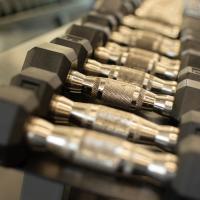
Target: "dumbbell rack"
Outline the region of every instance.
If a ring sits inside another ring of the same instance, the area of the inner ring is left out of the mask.
[[[119,176],[120,177],[111,177],[105,173],[100,175],[89,169],[70,164],[61,160],[56,157],[49,156],[45,153],[33,153],[27,161],[26,164],[18,168],[20,170],[27,171],[34,174],[47,178],[60,184],[67,185],[85,191],[101,198],[110,199],[117,199],[132,200],[134,196],[139,200],[147,199],[151,200],[158,199],[163,199],[163,194],[166,193],[166,198],[171,199],[174,197],[167,197],[167,193],[170,193],[170,189],[159,189],[156,187],[154,187],[150,184],[137,181],[137,177],[133,180],[128,181]],[[145,112],[144,111],[144,115],[157,123],[162,124],[164,120],[168,119],[163,118],[156,114]],[[16,47],[15,50],[3,55],[2,57],[5,61],[5,57],[10,55],[9,53],[16,51],[16,52],[20,50]],[[34,42],[34,46],[35,45],[35,41],[31,43],[21,47],[26,49],[30,44],[31,47]],[[64,28],[59,30],[59,34],[66,28],[65,26]],[[13,73],[15,74],[21,69],[14,70],[17,70]],[[5,83],[9,80],[8,76],[4,83]],[[64,193],[63,189],[60,193]],[[52,34],[51,32],[50,37],[51,39]],[[21,67],[21,61],[19,61],[20,65]],[[57,35],[57,31],[54,36]],[[174,122],[170,122],[171,124]]]
[[[78,167],[70,166],[65,163],[61,163],[60,160],[49,158],[45,156],[47,155],[42,156],[34,155],[30,157],[30,161],[27,162],[27,166],[22,166],[25,168],[18,168],[24,171],[28,171],[34,174],[39,174],[47,178],[50,178],[54,181],[58,182],[58,184],[49,180],[43,180],[39,177],[35,177],[25,174],[23,187],[22,190],[22,200],[28,200],[31,195],[37,195],[37,200],[40,197],[42,199],[49,197],[49,194],[41,192],[39,196],[36,194],[38,189],[40,192],[41,186],[49,191],[53,187],[58,187],[58,195],[53,194],[57,197],[52,196],[51,194],[51,198],[55,198],[55,200],[59,200],[64,194],[65,189],[64,185],[68,185],[72,186],[76,188],[80,188],[84,191],[88,191],[92,194],[94,194],[111,198],[121,198],[125,200],[132,200],[132,197],[136,195],[142,200],[148,197],[148,200],[161,199],[161,195],[164,191],[159,191],[156,187],[154,188],[149,184],[142,184],[137,185],[137,183],[134,179],[134,188],[132,182],[128,183],[121,179],[112,178],[108,175],[104,174],[104,178],[100,175],[87,169],[83,169]],[[4,53],[0,54],[0,60],[1,66],[0,77],[2,77],[0,84],[9,84],[11,78],[15,75],[21,71],[21,67],[24,61],[26,53],[31,47],[46,41],[49,41],[57,36],[60,36],[70,25],[75,23],[78,24],[81,22],[78,20],[51,32],[46,34],[45,35],[27,42],[12,49]],[[148,117],[152,120],[160,124],[164,123],[164,122],[169,124],[169,118],[164,118],[154,113],[150,112],[151,113],[145,113],[146,117]],[[17,58],[10,62],[9,58],[15,54]],[[55,174],[49,170],[51,167],[56,169]],[[39,186],[37,182],[41,182]]]

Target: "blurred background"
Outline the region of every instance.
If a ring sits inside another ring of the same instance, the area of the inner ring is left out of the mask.
[[[63,34],[71,22],[77,20],[87,12],[92,7],[93,0],[0,0],[0,72],[0,84],[9,84],[11,77],[21,70],[21,67],[27,50],[38,44],[48,41],[59,35]],[[37,197],[30,196],[30,198],[21,196],[21,190],[23,179],[23,173],[13,170],[0,168],[0,200],[19,200],[23,199],[36,200]],[[52,196],[59,194],[60,187],[57,184],[57,190],[53,182],[52,184],[53,192],[49,191],[49,200],[55,197]],[[41,180],[40,184],[44,184],[45,180]]]
[[[90,8],[92,0],[0,0],[0,52],[7,50],[25,41],[49,31],[69,22],[76,19],[82,15]]]

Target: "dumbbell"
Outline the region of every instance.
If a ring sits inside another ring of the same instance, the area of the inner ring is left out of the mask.
[[[153,21],[151,21],[148,19],[141,18],[133,15],[128,15],[123,18],[123,25],[134,29],[139,29],[143,30],[150,31],[157,33],[170,38],[175,39],[179,37],[180,29],[180,27],[178,26],[167,25],[159,22]]]
[[[188,16],[184,16],[183,21],[182,27],[181,30],[182,28],[181,32],[181,36],[185,34],[184,33],[188,31],[189,29],[189,31],[198,32],[200,31],[200,29],[198,25],[200,22],[200,20],[197,18],[190,17]]]
[[[181,53],[181,70],[183,70],[185,68],[190,66],[195,68],[199,68],[200,64],[199,60],[200,56],[200,53],[197,51],[192,49],[192,48],[187,50],[186,50]]]
[[[1,165],[14,167],[23,164],[29,154],[28,147],[41,150],[51,152],[59,157],[80,165],[106,172],[119,173],[126,176],[132,176],[135,172],[155,178],[160,181],[173,181],[174,187],[179,194],[191,195],[199,198],[199,193],[194,186],[190,187],[191,183],[199,183],[197,173],[199,171],[198,162],[199,136],[193,136],[188,139],[183,141],[180,145],[179,156],[179,163],[177,166],[177,157],[170,154],[156,153],[141,147],[138,145],[132,144],[121,139],[103,134],[103,133],[91,131],[83,129],[70,127],[56,126],[46,121],[36,117],[31,117],[37,107],[38,103],[33,92],[25,89],[14,87],[1,87],[0,92],[1,124],[0,128],[1,132],[0,139],[0,155]],[[187,185],[189,189],[185,190]],[[109,161],[110,165],[106,165]]]
[[[84,23],[89,22],[89,23],[98,24],[102,26],[106,26],[110,28],[111,31],[115,31],[117,28],[116,24],[117,24],[112,15],[106,15],[100,14],[93,12],[92,12],[86,16],[83,20]],[[122,38],[121,33],[125,35],[133,37],[134,36],[135,38],[140,37],[138,38],[144,37],[148,40],[154,39],[152,40],[159,40],[157,39],[161,37],[160,36],[152,34],[150,34],[155,36],[153,38],[149,38],[150,35],[146,35],[146,36],[140,31],[133,31],[125,27],[119,27],[118,30],[120,32],[120,36],[121,37],[117,37],[117,32],[113,33],[116,34],[116,40],[120,40],[120,38],[124,41],[124,36],[123,39]],[[124,54],[124,56],[121,56],[123,61],[127,59],[127,55],[125,55],[128,51],[132,51],[132,49],[131,48],[121,47],[115,43],[109,42],[108,43],[106,46],[110,48],[113,51],[109,52],[105,52],[105,53],[113,55],[114,58],[116,52],[116,48],[120,54],[122,50]],[[164,57],[162,57],[165,62],[162,63],[162,59],[159,60],[161,60],[160,63],[161,65],[166,67],[173,71],[173,70],[177,69],[178,71],[180,64],[180,62],[169,59],[163,56]],[[147,56],[149,59],[149,54],[154,54],[152,55],[155,59],[155,54],[157,53],[151,53],[147,51],[143,50],[143,53],[138,53],[138,60],[140,60],[144,59],[144,56]],[[166,54],[170,54],[171,52],[171,50],[169,50]],[[145,45],[140,47],[145,48],[146,48]],[[140,54],[143,57],[139,57]],[[160,55],[156,55],[158,58],[159,56]],[[170,67],[172,64],[173,66],[174,67]],[[134,65],[135,65],[135,63],[131,64]],[[151,50],[152,50],[151,46],[150,49]],[[176,66],[174,66],[175,63]],[[112,39],[112,34],[111,37]],[[146,63],[148,60],[147,58],[147,60]],[[168,67],[167,65],[168,63]]]
[[[189,37],[190,38],[186,38],[186,39],[181,41],[181,47],[183,54],[185,50],[186,51],[190,49],[197,51],[199,51],[200,48],[199,47],[200,41],[199,40],[195,38]]]
[[[176,91],[177,82],[171,81],[166,81],[158,78],[154,76],[138,70],[120,66],[104,64],[92,59],[88,59],[91,55],[93,51],[89,41],[88,40],[71,35],[67,34],[66,36],[55,38],[52,42],[52,43],[60,45],[74,49],[78,57],[78,63],[77,67],[78,71],[82,72],[88,75],[93,75],[97,76],[106,77],[117,80],[125,82],[132,83],[145,88],[145,89],[160,93],[169,94],[174,94]]]
[[[192,49],[189,49],[184,52],[182,56],[182,68],[179,74],[178,80],[179,84],[178,83],[177,91],[175,97],[174,109],[173,114],[177,119],[180,119],[182,115],[183,115],[189,111],[194,110],[199,110],[199,102],[200,86],[199,82],[200,78],[199,64],[199,52]]]
[[[199,23],[200,25],[200,20],[198,19],[197,19],[190,17],[186,17],[185,15],[183,22],[181,34],[181,41],[183,41],[183,42],[187,40],[195,40],[199,41],[199,35],[200,29],[198,25]]]
[[[199,32],[198,28],[194,28],[194,24],[200,20],[196,21],[190,20],[186,23],[187,25],[190,21],[191,23],[191,28],[185,29],[187,28],[183,28],[183,33],[181,39],[182,43],[181,64],[181,69],[183,69],[187,67],[190,67],[199,68],[199,56],[200,58],[199,49],[200,51],[199,46],[200,42],[199,37]],[[197,24],[196,26],[198,27]]]
[[[187,79],[199,82],[200,80],[200,69],[196,67],[193,67],[189,65],[188,66],[182,69],[179,74],[178,81],[180,82],[184,80],[188,80]]]
[[[178,170],[176,174],[176,177],[173,181],[173,187],[174,191],[182,197],[183,197],[187,199],[200,199],[199,184],[200,184],[199,171],[199,162],[200,164],[199,158],[200,160],[199,151],[199,145],[200,139],[198,130],[199,129],[195,130],[194,135],[189,136],[180,142],[179,147],[178,153],[179,161]],[[192,132],[188,132],[188,134],[192,134]],[[199,119],[199,114],[198,113],[198,118],[195,120]]]
[[[180,120],[181,116],[189,111],[194,110],[199,110],[200,92],[200,85],[199,81],[190,79],[189,80],[189,76],[188,79],[184,79],[178,84],[177,91],[175,96],[174,107],[172,113],[173,113],[172,115],[178,120]],[[197,76],[193,73],[192,71],[192,76]]]
[[[162,54],[173,58],[178,56],[179,55],[180,47],[180,41],[178,40],[172,40],[168,38],[164,37],[160,35],[159,34],[141,30],[133,30],[129,28],[125,27],[118,27],[118,31],[114,31],[116,28],[110,18],[110,15],[105,15],[102,18],[102,14],[94,13],[93,11],[92,16],[90,13],[83,21],[84,26],[89,26],[95,28],[102,29],[106,27],[113,31],[109,36],[108,36],[110,40],[119,44],[128,46],[133,47],[137,47],[141,48],[160,53]]]
[[[89,12],[86,16],[83,17],[82,22],[85,23],[89,22],[92,23],[97,23],[98,25],[107,26],[110,30],[111,31],[117,30],[119,25],[118,21],[116,19],[113,15],[109,14],[103,14],[93,11]]]
[[[182,29],[181,39],[182,47],[182,51],[185,51],[189,49],[193,49],[198,51],[199,50],[198,45],[200,41],[199,36],[200,29],[199,29],[198,25],[200,22],[200,20],[198,19],[193,18],[189,17],[185,17],[183,22]]]
[[[147,32],[139,30],[133,30],[129,29],[127,32],[128,27],[124,33],[124,27],[121,29],[119,29],[121,33],[117,32],[113,33],[111,37],[111,39],[120,43],[124,45],[129,45],[131,44],[135,46],[137,43],[137,45],[142,47],[143,48],[147,48],[151,50],[158,51],[161,53],[167,54],[169,56],[173,57],[178,55],[180,50],[180,45],[179,41],[175,41],[175,40],[172,41],[157,34],[150,32],[147,31]],[[106,5],[102,6],[102,10],[106,10],[107,3],[108,5],[112,5],[112,0],[110,1],[106,1]],[[112,11],[112,6],[108,6],[108,12],[104,11],[103,14],[107,13],[108,14],[112,14],[112,12],[109,12],[110,8]],[[159,43],[162,44],[160,49],[157,49],[156,45]],[[162,28],[158,27],[158,30],[164,30],[163,26]],[[133,17],[135,16],[127,16],[129,17],[124,17],[126,18]],[[124,34],[125,32],[127,37],[124,37]],[[171,32],[173,31],[169,30],[170,33],[173,33]],[[155,27],[151,29],[155,30]],[[139,38],[136,40],[137,36]],[[132,37],[129,36],[132,35]]]
[[[194,110],[199,110],[199,105],[200,83],[199,85],[200,77],[198,61],[199,57],[197,51],[190,50],[185,52],[187,53],[186,54],[184,54],[185,58],[183,56],[182,70],[180,71],[178,79],[179,83],[177,88],[177,92],[175,96],[175,99],[173,115],[178,119],[180,119],[182,115],[183,115],[189,111]]]
[[[148,70],[146,69],[147,67],[151,73],[153,68],[154,69],[154,73],[156,73],[165,77],[172,78],[176,78],[177,76],[178,71],[180,67],[180,61],[176,60],[172,60],[163,56],[159,56],[158,54],[144,50],[136,48],[132,48],[122,47],[121,46],[111,42],[106,43],[106,49],[103,47],[98,48],[96,51],[97,59],[99,56],[99,59],[106,61],[114,62],[116,64],[125,65],[133,67],[144,67],[145,65],[145,70]],[[86,22],[98,24],[102,26],[106,26],[110,28],[110,30],[115,30],[116,28],[115,24],[110,16],[111,15],[102,15],[92,12],[84,18],[83,22],[86,23]],[[121,28],[118,30],[122,30],[123,33],[127,35],[127,28]],[[150,63],[150,59],[152,59],[151,61]],[[166,73],[164,76],[164,72]],[[72,27],[75,28],[77,27]]]
[[[10,85],[16,86],[33,91],[38,99],[39,103],[39,107],[37,109],[37,116],[51,119],[58,124],[65,125],[69,123],[83,127],[92,129],[106,133],[132,142],[148,144],[154,145],[168,151],[174,151],[179,133],[178,129],[174,127],[157,125],[136,115],[104,106],[86,103],[78,103],[58,94],[62,85],[56,73],[51,72],[37,68],[30,67],[24,70],[13,78]],[[49,113],[51,113],[51,117],[49,117]]]
[[[198,27],[196,30],[195,27],[195,23],[199,22],[199,20],[194,20],[190,18],[186,18],[185,24],[184,24],[183,28],[183,32],[186,32],[186,35],[183,35],[182,38],[182,47],[181,64],[181,70],[179,74],[179,81],[181,81],[185,79],[189,79],[195,81],[199,81],[199,60],[200,56],[199,51],[200,50],[198,46],[199,44],[198,31],[199,33]],[[186,24],[189,28],[187,30],[186,26]]]
[[[153,74],[165,79],[176,79],[181,65],[179,60],[173,60],[168,58],[164,56],[160,56],[159,54],[142,49],[136,48],[131,48],[123,47],[117,44],[109,42],[105,47],[105,48],[100,47],[96,50],[95,54],[97,59],[103,62],[111,62],[119,65],[123,65],[129,67],[129,68],[133,68]]]
[[[152,51],[167,56],[171,58],[175,58],[179,57],[180,47],[180,41],[178,40],[172,40],[155,33],[141,30],[132,30],[128,28],[124,27],[120,27],[118,32],[113,32],[110,40],[124,46],[137,47]]]
[[[199,5],[199,1],[197,0],[191,0],[193,1],[188,1],[184,2],[184,8],[185,6],[184,12],[184,16],[186,17],[190,17],[194,18],[199,19],[200,15],[199,14],[199,10],[200,6]]]
[[[74,25],[67,30],[67,34],[73,35],[79,37],[84,38],[90,41],[94,50],[94,57],[98,60],[110,64],[125,65],[130,68],[135,68],[142,71],[149,72],[152,74],[162,74],[163,77],[176,78],[179,70],[180,65],[180,61],[173,61],[164,57],[159,56],[158,54],[133,48],[134,49],[123,48],[117,47],[113,45],[112,46],[108,44],[106,48],[102,46],[107,42],[105,39],[106,35],[102,29],[101,31],[95,27],[91,26],[90,27],[84,26]],[[104,43],[98,44],[98,40],[94,41],[95,38],[99,38],[98,37],[99,32],[100,33],[105,36],[103,38]]]
[[[147,20],[148,19],[143,19],[133,15],[129,15],[132,13],[128,12],[123,12],[123,8],[124,2],[119,0],[117,5],[115,0],[99,0],[94,7],[94,11],[95,10],[100,13],[107,14],[111,14],[118,17],[120,23],[126,26],[133,28],[141,29],[151,31],[156,32],[165,36],[173,38],[177,38],[179,35],[180,31],[180,27],[176,26],[168,26],[158,22]],[[121,13],[120,17],[116,14]],[[123,16],[126,15],[128,16]]]
[[[131,13],[134,12],[134,8],[135,7],[131,6],[130,1],[124,1],[118,0],[114,1],[110,2],[112,1],[100,0],[95,1],[94,10],[99,12],[103,14],[110,14],[114,16],[120,24],[123,20],[123,16]]]
[[[182,32],[181,41],[184,45],[184,43],[190,40],[195,42],[195,40],[198,44],[200,41],[199,32],[198,32],[188,29],[189,30],[184,30],[186,31]]]
[[[135,8],[137,8],[142,4],[143,0],[135,0],[131,1]]]
[[[24,64],[23,68],[31,67],[36,67],[55,72],[58,72],[59,77],[65,84],[65,90],[73,94],[81,94],[98,101],[107,105],[114,106],[125,110],[132,111],[136,109],[140,110],[141,109],[154,110],[163,114],[169,114],[172,110],[174,98],[172,96],[164,95],[158,95],[148,91],[136,85],[111,79],[98,77],[87,76],[83,74],[73,70],[73,67],[77,66],[77,60],[75,52],[71,49],[63,46],[50,43],[45,43],[30,50],[27,55]],[[76,65],[72,65],[72,63]]]
[[[45,152],[50,152],[65,160],[84,166],[104,172],[119,173],[123,176],[132,175],[136,172],[142,175],[146,175],[159,180],[166,181],[174,176],[177,158],[174,155],[165,153],[154,152],[140,146],[140,145],[127,142],[122,139],[111,136],[98,132],[80,128],[61,126],[56,126],[40,118],[35,117],[32,115],[37,107],[38,103],[33,92],[25,89],[14,87],[0,87],[0,101],[1,115],[0,122],[1,124],[0,129],[1,133],[0,138],[0,159],[1,165],[15,167],[22,165],[26,160],[26,156],[30,156],[28,149],[32,147],[35,152],[37,150]],[[158,168],[161,170],[153,170]]]
[[[190,38],[186,38],[183,42],[182,40],[182,45],[181,62],[181,69],[183,69],[187,67],[190,67],[199,68],[200,63],[199,60],[200,56],[199,52],[200,48],[199,47],[200,41],[197,41],[199,40],[194,38],[188,37]]]
[[[172,26],[178,26],[180,27],[182,23],[182,2],[180,1],[164,1],[160,0],[155,2],[154,0],[150,0],[148,1],[144,1],[142,5],[136,9],[135,14],[137,17],[144,18],[150,20],[156,21],[161,23],[164,24]],[[172,14],[173,12],[173,16]]]

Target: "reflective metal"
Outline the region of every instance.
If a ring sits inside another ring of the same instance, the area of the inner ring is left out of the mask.
[[[162,54],[169,57],[174,58],[178,57],[180,52],[181,44],[179,40],[176,40],[170,39],[159,34],[148,31],[140,30],[131,30],[130,28],[130,33],[128,34],[123,31],[113,32],[111,35],[110,40],[113,42],[131,47],[136,47],[152,51],[158,53]]]
[[[76,71],[71,71],[66,79],[66,90],[69,92],[82,94],[99,101],[104,104],[116,107],[126,110],[130,112],[137,109],[138,110],[144,109],[156,111],[163,114],[168,115],[171,113],[173,107],[174,97],[166,95],[158,95],[148,91],[138,86],[132,84],[111,79],[107,78],[96,77],[90,76],[86,76]]]
[[[143,30],[150,31],[161,34],[168,37],[173,38],[178,38],[180,31],[180,26],[175,26],[169,25],[162,23],[146,19],[137,17],[137,16],[132,15],[128,15],[123,18],[123,25],[127,26],[131,28],[139,29]]]
[[[141,175],[146,175],[154,178],[160,181],[169,181],[175,177],[177,165],[177,157],[171,154],[156,153],[129,142],[125,141],[122,139],[106,135],[102,133],[79,128],[59,126],[55,126],[43,120],[35,118],[32,118],[26,126],[27,138],[28,143],[34,147],[51,152],[63,159],[66,159],[74,163],[90,167],[91,168],[109,172],[116,172],[121,173],[126,176],[128,175],[132,175],[136,172],[140,172]]]
[[[173,151],[177,143],[179,133],[179,129],[171,126],[164,126],[158,125],[142,118],[134,114],[122,111],[112,108],[100,105],[85,103],[74,102],[62,96],[55,95],[52,100],[50,108],[53,116],[54,122],[61,124],[66,124],[68,121],[79,126],[92,129],[106,133],[132,142],[153,145],[168,151]]]
[[[95,57],[100,61],[106,63],[113,63],[117,65],[121,65],[125,66],[129,68],[133,68],[138,70],[168,78],[173,80],[177,79],[178,74],[180,67],[180,61],[176,60],[172,60],[162,56],[156,56],[159,54],[151,54],[147,51],[135,48],[129,48],[121,47],[112,43],[110,43],[105,47],[99,47],[95,52]]]
[[[182,17],[184,6],[184,4],[182,0],[175,0],[177,1],[171,0],[145,0],[147,1],[143,1],[142,5],[136,9],[135,14],[135,15],[141,17],[139,18],[144,18],[160,22],[166,24],[174,26],[179,26],[179,28],[182,24]],[[187,3],[191,4],[191,1],[188,1],[186,0]]]
[[[136,69],[122,66],[114,65],[103,64],[99,62],[95,61],[97,60],[88,59],[88,60],[84,67],[85,72],[89,75],[101,76],[110,78],[111,79],[117,80],[137,85],[146,89],[150,91],[153,91],[159,93],[172,95],[176,93],[177,82],[173,81],[168,81],[158,78],[157,77]],[[163,74],[167,72],[163,71]]]

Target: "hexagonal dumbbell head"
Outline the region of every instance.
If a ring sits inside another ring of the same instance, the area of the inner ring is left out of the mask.
[[[187,199],[200,199],[200,189],[199,191],[200,179],[199,173],[200,165],[200,136],[198,135],[193,135],[184,139],[179,145],[179,162],[177,170],[177,175],[173,182],[173,187],[177,193],[181,196],[186,198]]]
[[[102,11],[104,14],[107,10],[107,12],[111,12],[115,13],[120,11],[122,10],[123,2],[120,0],[97,0],[95,5],[94,8],[99,11]]]
[[[62,82],[65,82],[66,77],[72,67],[77,66],[77,58],[76,54],[73,49],[65,47],[51,43],[45,43],[35,47],[28,51],[23,67],[23,69],[30,67],[35,67],[43,69],[52,72],[56,73],[58,75]]]
[[[198,81],[194,81],[189,79],[185,79],[178,84],[177,91],[175,96],[175,100],[173,110],[172,115],[175,119],[180,120],[183,115],[188,112],[192,110],[200,110],[200,103],[199,105],[200,99],[200,85]]]
[[[142,0],[130,0],[130,1],[135,9],[139,7],[142,2]]]
[[[83,18],[83,23],[88,23],[86,22],[95,23],[99,25],[104,26],[111,28],[109,29],[112,30],[116,30],[118,23],[116,19],[111,15],[107,14],[102,14],[92,11],[94,12],[91,12],[86,16]]]
[[[185,53],[190,51],[191,50],[195,52],[195,51],[198,52],[200,51],[200,41],[193,39],[190,37],[189,38],[181,42],[181,50],[182,54],[186,54]]]
[[[60,79],[57,74],[52,72],[37,68],[31,67],[24,70],[19,74],[14,77],[11,82],[12,85],[18,86],[25,89],[28,89],[34,92],[37,97],[39,102],[39,106],[37,110],[37,115],[41,116],[42,117],[48,117],[50,103],[53,96],[53,95],[61,89],[62,83]]]
[[[199,68],[200,64],[199,59],[200,61],[200,56],[199,51],[195,51],[191,49],[189,49],[182,53],[181,58],[181,69],[183,69],[189,66],[197,68]]]
[[[107,14],[111,14],[116,17],[116,18],[120,23],[122,20],[123,16],[130,13],[132,11],[128,8],[134,9],[133,8],[130,4],[127,5],[128,2],[127,1],[117,0],[97,0],[95,4],[94,8],[97,12]]]
[[[104,33],[99,31],[96,29],[89,27],[78,25],[72,25],[67,31],[66,33],[72,35],[79,37],[81,37],[85,39],[89,40],[93,48],[93,50],[100,46],[103,46],[105,42],[105,37]]]
[[[15,165],[19,164],[26,156],[26,151],[23,147],[24,137],[24,127],[30,115],[35,112],[38,107],[38,102],[36,97],[34,93],[28,90],[23,89],[16,87],[0,87],[0,117],[0,160],[1,164],[6,166]]]
[[[105,45],[108,41],[110,37],[111,33],[110,27],[109,26],[105,26],[104,24],[104,26],[99,24],[90,22],[83,23],[83,26],[86,27],[91,28],[100,32],[102,32],[103,36],[103,44]]]
[[[181,33],[184,37],[184,33],[186,31],[190,30],[198,33],[199,31],[200,33],[200,27],[196,25],[199,23],[199,18],[189,17],[191,16],[185,16],[183,20],[182,27],[182,31],[183,33]]]
[[[180,128],[179,143],[187,137],[192,135],[200,135],[200,111],[192,110],[186,113],[181,117],[180,124]]]
[[[89,40],[75,36],[68,34],[62,37],[55,38],[55,39],[51,41],[53,43],[64,46],[70,48],[74,49],[75,53],[76,52],[78,59],[78,64],[77,68],[79,72],[80,71],[83,72],[83,68],[87,58],[92,55],[93,51],[93,49],[89,41]]]
[[[180,82],[186,79],[197,81],[199,82],[200,80],[200,68],[197,68],[189,66],[184,68],[179,72],[178,81],[179,82]]]

